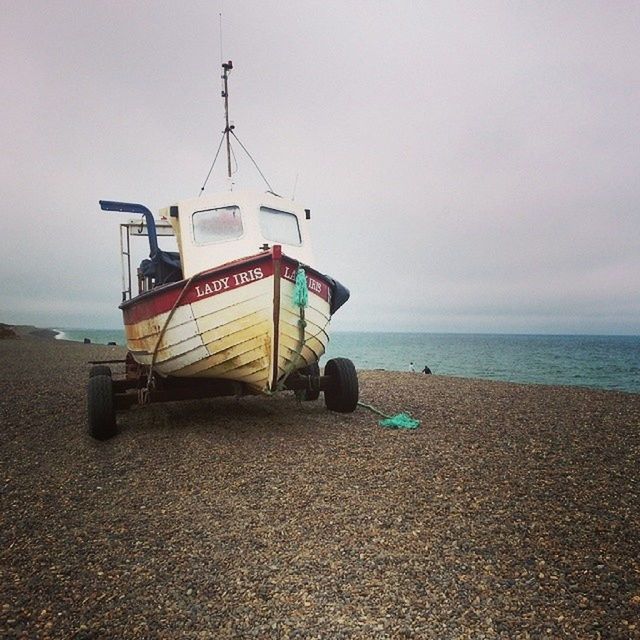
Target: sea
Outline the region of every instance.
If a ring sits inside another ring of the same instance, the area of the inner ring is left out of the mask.
[[[426,365],[433,374],[524,383],[555,385],[571,385],[636,393],[640,393],[640,336],[572,335],[535,335],[412,333],[332,332],[329,347],[320,364],[333,357],[349,357],[359,369],[381,369],[393,371],[422,371]],[[86,337],[94,343],[106,344],[110,342],[125,345],[123,330],[58,329],[60,339],[83,341]]]

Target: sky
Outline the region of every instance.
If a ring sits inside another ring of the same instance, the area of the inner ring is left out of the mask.
[[[333,330],[460,332],[640,334],[640,2],[377,1],[233,0],[151,2],[2,0],[0,102],[2,229],[0,236],[0,321],[63,328],[116,328],[121,326],[118,215],[100,212],[98,199],[140,202],[155,210],[199,193],[224,127],[220,82],[220,58],[234,60],[230,83],[231,115],[238,136],[253,155],[275,190],[312,209],[312,231],[317,267],[350,287],[352,298],[335,316]],[[265,188],[250,161],[237,149],[236,188]],[[206,192],[228,188],[220,161]]]

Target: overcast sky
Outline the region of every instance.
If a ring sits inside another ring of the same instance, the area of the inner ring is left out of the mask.
[[[223,8],[223,56],[235,62],[230,82],[232,117],[239,137],[254,155],[276,192],[295,197],[312,211],[314,247],[319,267],[350,287],[353,299],[335,316],[334,329],[455,332],[640,333],[640,2],[460,2],[225,0]],[[219,1],[2,1],[0,101],[2,223],[0,269],[0,320],[58,327],[120,327],[119,215],[99,212],[99,198],[143,202],[154,210],[198,193],[224,128],[220,83]],[[255,171],[238,149],[237,187],[263,187]],[[221,161],[207,190],[226,188]]]

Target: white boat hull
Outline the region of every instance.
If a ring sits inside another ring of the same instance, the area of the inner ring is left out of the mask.
[[[331,280],[307,267],[308,305],[302,312],[293,302],[296,262],[280,254],[278,246],[271,252],[261,254],[201,273],[189,279],[150,291],[122,304],[127,345],[135,360],[162,376],[226,379],[244,383],[253,391],[268,392],[276,390],[285,377],[293,371],[318,361],[326,349],[329,338]]]

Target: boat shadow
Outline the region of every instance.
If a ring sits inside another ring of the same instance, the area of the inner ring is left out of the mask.
[[[313,425],[326,426],[330,415],[321,400],[310,402],[298,402],[292,394],[281,394],[277,396],[253,396],[238,398],[228,397],[171,402],[136,408],[118,415],[118,424],[120,433],[148,433],[152,432],[156,434],[181,432],[234,433],[278,433],[302,428],[307,429]]]

